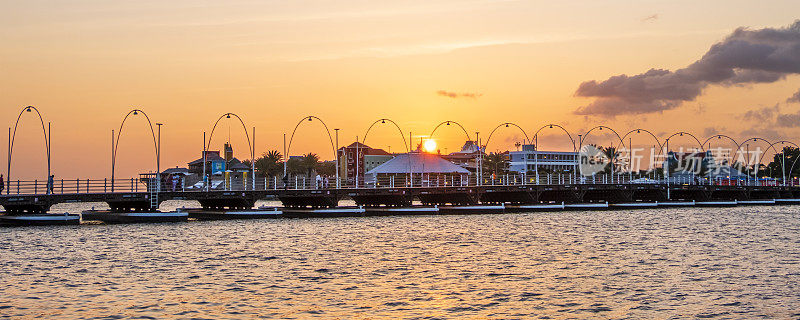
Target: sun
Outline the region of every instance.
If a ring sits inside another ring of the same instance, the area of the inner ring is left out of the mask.
[[[430,153],[435,152],[437,147],[437,143],[432,139],[428,139],[424,142],[423,147],[425,151]]]

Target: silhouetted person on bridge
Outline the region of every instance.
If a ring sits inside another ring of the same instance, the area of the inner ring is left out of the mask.
[[[54,185],[54,175],[50,175],[48,178],[47,185],[47,194],[51,194],[53,193]]]
[[[2,174],[0,174],[0,193],[1,195],[3,191],[5,186],[4,178]]]
[[[285,191],[286,190],[288,189],[289,176],[288,175],[284,175],[282,179],[283,181],[284,187],[283,185]]]

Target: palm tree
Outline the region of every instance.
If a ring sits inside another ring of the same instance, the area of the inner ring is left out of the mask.
[[[612,146],[613,147],[604,147],[606,148],[600,147],[600,148],[607,159],[608,159],[609,163],[606,167],[605,171],[610,172],[613,168],[616,172],[616,161],[619,156],[620,156],[620,152],[616,148]]]
[[[261,174],[262,176],[271,177],[277,176],[282,174],[282,162],[283,156],[279,151],[275,150],[271,150],[266,153],[262,154],[262,157],[256,159],[255,166],[257,173]]]
[[[302,158],[294,157],[293,158],[289,158],[286,163],[287,165],[287,174],[296,176],[302,174],[306,173],[305,167],[304,167],[302,162]]]
[[[317,167],[319,162],[319,157],[317,154],[309,152],[301,157],[301,166],[306,169],[307,175],[310,178],[313,172]]]
[[[491,153],[486,155],[484,164],[490,171],[496,175],[500,175],[505,173],[506,165],[507,164],[502,154],[498,153]]]

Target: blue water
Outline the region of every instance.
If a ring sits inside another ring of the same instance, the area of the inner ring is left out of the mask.
[[[773,207],[691,208],[457,216],[437,216],[196,222],[170,224],[96,225],[52,227],[0,228],[0,315],[9,317],[80,318],[232,318],[346,319],[387,318],[424,319],[472,318],[535,319],[598,318],[633,319],[672,318],[753,319],[800,318],[800,206],[777,206]]]

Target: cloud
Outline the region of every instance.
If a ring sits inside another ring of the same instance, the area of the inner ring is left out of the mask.
[[[575,109],[574,113],[580,115],[596,115],[610,117],[626,114],[641,114],[661,112],[679,107],[684,102],[692,101],[702,94],[703,90],[710,85],[719,85],[728,86],[758,83],[769,83],[784,79],[787,75],[800,73],[800,19],[786,28],[767,28],[756,30],[741,28],[736,30],[721,42],[715,44],[698,60],[684,68],[673,71],[661,69],[651,69],[644,73],[630,76],[625,74],[614,76],[599,82],[594,80],[581,83],[575,93],[575,96],[595,98],[590,104]]]
[[[655,14],[648,16],[642,19],[641,21],[644,22],[649,22],[657,20],[659,17],[659,15],[658,14]]]
[[[703,133],[704,137],[708,137],[707,138],[717,134],[721,132],[725,132],[726,131],[725,128],[707,127],[705,129],[704,127]]]
[[[800,89],[798,89],[798,91],[791,96],[791,97],[786,100],[787,103],[800,103]]]
[[[800,127],[800,111],[796,112],[787,114],[779,114],[776,119],[776,125],[780,127],[784,127],[791,128]]]
[[[440,91],[436,91],[437,95],[452,98],[458,98],[462,97],[476,99],[482,96],[484,94],[478,93],[459,93],[442,90],[438,90]]]
[[[779,113],[779,104],[775,104],[774,106],[770,107],[764,107],[756,109],[746,111],[741,117],[743,120],[760,122],[758,123],[770,122],[775,119],[775,115]]]
[[[777,130],[770,128],[750,128],[740,132],[741,137],[759,137],[771,141],[782,139],[782,135]],[[762,142],[753,142],[755,144]]]

